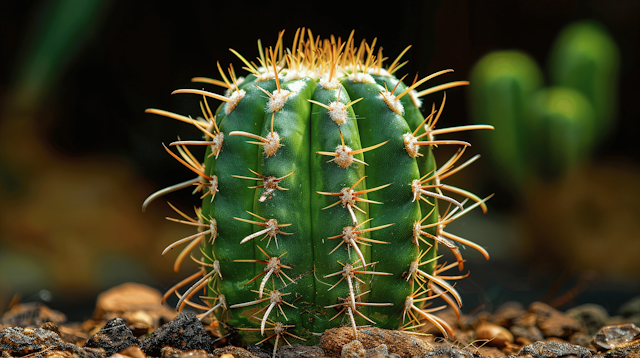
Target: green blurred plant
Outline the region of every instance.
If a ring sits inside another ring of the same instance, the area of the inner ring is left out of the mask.
[[[70,65],[76,54],[80,51],[99,24],[102,16],[107,12],[110,1],[88,0],[60,0],[42,2],[37,10],[36,15],[29,27],[30,36],[26,37],[22,55],[16,63],[15,76],[12,92],[12,98],[8,103],[13,110],[24,111],[31,113],[39,108],[39,103],[55,88],[66,69]]]
[[[616,106],[616,91],[618,80],[619,56],[616,44],[603,27],[591,21],[582,21],[568,25],[560,34],[552,47],[548,67],[551,85],[544,88],[543,73],[531,57],[520,51],[497,51],[488,54],[477,62],[471,72],[471,114],[474,122],[492,124],[497,129],[490,138],[480,133],[481,139],[491,154],[497,171],[506,185],[519,193],[529,180],[555,181],[561,179],[589,155],[610,129],[614,121]]]

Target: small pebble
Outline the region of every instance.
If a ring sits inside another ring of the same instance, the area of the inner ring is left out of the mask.
[[[357,340],[353,340],[342,347],[341,358],[361,358],[366,357],[366,352],[361,342]]]
[[[422,356],[431,350],[432,348],[426,341],[415,336],[401,331],[389,330],[373,327],[358,329],[358,341],[361,342],[365,349],[371,349],[383,344],[386,345],[389,353],[395,353],[401,356],[406,357]],[[351,327],[345,326],[343,327],[329,329],[324,332],[320,340],[320,344],[327,355],[339,356],[344,345],[354,340],[354,334]]]
[[[324,351],[320,347],[316,346],[309,346],[297,344],[292,345],[286,345],[278,349],[276,356],[278,358],[300,358],[325,357]]]
[[[390,355],[389,354],[387,347],[384,343],[374,348],[366,350],[366,357],[375,358],[386,358]]]
[[[86,341],[83,347],[98,348],[102,348],[105,350],[107,357],[126,349],[133,345],[140,346],[141,344],[139,340],[133,335],[131,330],[126,325],[124,321],[120,318],[114,318],[106,323],[98,332]]]
[[[553,358],[560,357],[567,358],[573,356],[580,358],[590,358],[594,356],[589,349],[567,343],[562,343],[553,341],[549,342],[541,342],[539,341],[522,348],[517,357],[527,357],[527,355],[538,358]]]
[[[546,304],[541,302],[534,302],[529,307],[528,311],[533,314],[537,315],[536,323],[541,332],[547,337],[557,337],[565,339],[569,337],[574,333],[581,330],[581,326],[577,321]]]
[[[493,315],[493,322],[501,326],[509,328],[513,325],[513,321],[518,317],[522,316],[524,309],[521,303],[511,301],[503,304],[499,307]]]
[[[66,316],[61,312],[54,310],[39,302],[27,303],[20,304],[12,308],[8,311],[4,313],[0,319],[0,324],[4,325],[24,327],[31,326],[39,326],[47,322],[52,322],[58,325],[62,323],[66,322]]]
[[[0,351],[5,351],[14,356],[21,356],[39,352],[53,348],[60,342],[59,336],[54,332],[40,328],[30,329],[32,328],[8,327],[0,331]]]
[[[475,329],[477,335],[477,339],[484,340],[488,341],[486,345],[491,346],[500,347],[504,347],[508,343],[513,343],[514,339],[513,335],[510,331],[503,327],[495,324],[483,321],[478,324]]]
[[[593,338],[593,345],[599,350],[609,350],[640,338],[640,329],[633,324],[622,324],[624,325],[610,326],[603,327]]]
[[[512,326],[510,332],[517,338],[523,338],[530,342],[534,342],[539,341],[544,339],[544,335],[542,333],[537,327],[533,326],[523,327],[525,326]]]
[[[103,320],[107,320],[118,317],[124,318],[136,324],[146,324],[156,327],[160,325],[160,322],[167,322],[173,319],[177,316],[177,312],[166,305],[162,305],[162,295],[159,291],[148,286],[136,283],[126,283],[121,285],[114,287],[102,293],[98,296],[93,318],[98,321]]]
[[[200,350],[211,351],[213,344],[212,340],[208,335],[202,324],[193,313],[181,313],[174,320],[162,326],[153,332],[152,336],[142,342],[142,349],[147,355],[155,357],[160,357],[162,348],[166,346],[177,348],[183,351],[196,350]]]
[[[609,318],[607,310],[602,306],[594,304],[584,304],[570,309],[565,312],[566,315],[574,319],[586,329],[586,334],[593,335],[597,333],[599,329],[605,325]]]

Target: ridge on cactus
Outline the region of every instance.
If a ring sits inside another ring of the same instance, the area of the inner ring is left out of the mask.
[[[251,61],[231,49],[243,63],[248,75],[237,77],[234,67],[217,65],[221,80],[197,77],[192,81],[224,88],[224,95],[203,90],[181,89],[173,92],[199,95],[201,116],[194,118],[157,109],[145,111],[194,125],[203,135],[201,139],[176,141],[163,148],[197,176],[152,194],[143,205],[143,210],[151,201],[168,192],[190,187],[203,201],[193,217],[174,208],[180,217],[169,220],[194,227],[195,234],[173,242],[162,254],[182,244],[186,245],[175,261],[175,271],[189,254],[202,268],[169,290],[164,298],[175,293],[179,298],[178,311],[187,305],[203,311],[200,318],[214,314],[226,331],[238,331],[246,343],[261,343],[275,338],[275,349],[281,339],[312,342],[316,334],[334,326],[349,325],[357,338],[358,327],[369,325],[392,329],[416,330],[425,325],[434,325],[447,337],[454,335],[450,327],[433,313],[450,305],[459,317],[461,298],[450,282],[468,275],[443,275],[452,268],[465,269],[459,245],[470,246],[488,259],[488,253],[480,246],[445,230],[447,225],[479,206],[486,212],[485,199],[443,182],[479,157],[460,163],[469,142],[434,137],[467,130],[494,129],[486,124],[436,129],[443,113],[446,96],[422,115],[422,96],[469,83],[461,80],[419,91],[418,87],[428,80],[452,71],[448,69],[406,84],[394,75],[406,62],[400,62],[408,47],[387,67],[381,49],[368,42],[355,43],[353,31],[345,42],[340,38],[321,39],[313,36],[310,30],[297,29],[291,47],[285,48],[281,31],[275,46],[265,49],[258,40],[258,59]],[[457,153],[438,168],[431,150],[439,146],[457,146]],[[439,262],[438,246],[453,252],[455,263]],[[207,146],[204,158],[195,158],[188,146]],[[444,300],[446,306],[432,307],[433,300]],[[223,101],[214,112],[209,101]]]

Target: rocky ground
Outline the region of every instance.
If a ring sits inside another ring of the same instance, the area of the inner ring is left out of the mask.
[[[584,305],[561,312],[541,302],[536,302],[525,308],[514,302],[503,305],[493,313],[482,312],[457,319],[452,312],[444,312],[441,316],[455,328],[455,341],[445,340],[435,332],[416,334],[373,328],[360,328],[357,340],[349,326],[327,330],[321,337],[319,346],[283,346],[276,351],[275,357],[343,357],[347,358],[384,357],[448,357],[455,358],[508,357],[546,358],[559,357],[601,357],[611,358],[640,356],[640,297],[630,302],[621,309],[621,316],[610,317],[604,308],[596,305]],[[0,350],[2,358],[19,357],[39,357],[54,358],[75,357],[86,358],[203,357],[240,358],[269,357],[273,356],[273,346],[268,344],[243,348],[230,345],[230,337],[220,337],[216,321],[199,321],[193,313],[177,313],[161,303],[161,294],[153,289],[139,284],[123,284],[99,295],[93,319],[80,323],[67,323],[65,315],[40,304],[20,304],[13,307],[0,318]]]

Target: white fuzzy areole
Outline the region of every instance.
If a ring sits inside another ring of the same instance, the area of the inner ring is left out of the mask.
[[[287,82],[291,81],[296,80],[307,77],[304,73],[296,70],[288,70],[286,74],[284,76],[284,81]]]
[[[388,77],[392,77],[392,76],[386,69],[382,68],[369,68],[368,71],[368,73],[373,74],[379,76]]]
[[[211,197],[211,201],[212,203],[218,191],[219,193],[218,184],[218,177],[215,175],[213,175],[211,179],[209,185],[210,183],[209,193],[211,194],[212,198]]]
[[[220,267],[220,263],[219,260],[215,260],[213,263],[213,271],[217,273],[220,278],[222,279],[221,271]]]
[[[287,89],[292,92],[295,92],[289,95],[289,96],[296,95],[294,94],[303,90],[303,89],[307,84],[307,82],[305,81],[294,81],[287,83]]]
[[[278,223],[276,219],[269,219],[266,223],[266,227],[270,230],[266,233],[272,238],[276,238],[277,234],[278,233],[279,233]]]
[[[358,72],[354,72],[348,75],[348,79],[355,83],[375,83],[375,82],[372,76],[367,73]]]
[[[282,294],[277,290],[270,292],[270,303],[273,304],[280,304],[282,301]]]
[[[338,89],[341,85],[335,75],[329,82],[329,74],[325,74],[323,75],[322,75],[319,81],[319,85],[323,88],[327,90],[331,90]]]
[[[411,133],[406,133],[403,135],[403,139],[407,153],[413,158],[417,157],[419,152],[419,145],[416,144],[417,140]]]
[[[262,67],[257,68],[259,74],[255,76],[257,77],[256,78],[255,82],[260,82],[270,80],[275,78],[275,74],[272,67],[267,68],[263,67]],[[277,67],[277,70],[279,71],[282,69],[279,67]]]
[[[269,132],[265,138],[269,141],[263,145],[265,154],[269,157],[274,155],[277,151],[280,145],[279,140],[280,142],[280,138],[277,132]]]
[[[278,335],[280,335],[284,334],[286,330],[284,326],[281,322],[276,322],[276,323],[274,327],[274,333]]]
[[[418,92],[414,90],[412,90],[409,92],[410,98],[413,103],[417,108],[421,108],[423,103],[422,104],[422,100],[418,97]]]
[[[259,74],[261,75],[256,76],[256,78],[255,82],[261,82],[271,80],[275,78],[275,76],[273,72],[269,71],[267,72]]]
[[[229,88],[225,91],[225,95],[226,97],[230,97],[234,91],[235,91],[239,88],[235,85],[237,84],[238,86],[242,84],[245,80],[245,78],[241,76],[236,79],[235,81],[236,82],[231,84],[231,88]]]
[[[277,178],[273,176],[265,176],[267,177],[263,177],[263,183],[264,191],[260,197],[258,202],[263,202],[271,198],[273,193],[279,188]]]
[[[329,103],[329,116],[337,125],[341,125],[347,122],[348,118],[348,114],[346,105],[338,101]]]
[[[341,190],[341,194],[339,197],[341,200],[343,206],[347,208],[347,205],[355,206],[355,199],[354,192],[351,188],[346,187]]]
[[[402,104],[392,93],[385,90],[386,91],[381,91],[381,94],[383,99],[390,109],[394,112],[400,115],[404,115],[404,109]]]
[[[403,320],[407,313],[408,312],[410,311],[413,305],[414,301],[413,297],[410,295],[406,297],[404,306],[403,311]]]
[[[409,271],[407,276],[407,280],[408,282],[411,278],[419,276],[418,275],[419,264],[417,261],[413,261],[410,265]]]
[[[343,227],[343,240],[347,245],[351,245],[356,246],[355,241],[358,237],[357,234],[352,226],[346,226],[348,227]]]
[[[411,186],[413,195],[413,201],[419,200],[420,198],[420,193],[421,187],[420,180],[415,178],[412,182]],[[414,226],[414,238],[416,234],[416,226]],[[419,233],[420,230],[418,225],[417,229]]]
[[[283,81],[288,82],[305,78],[310,78],[317,81],[318,77],[315,72],[306,70],[302,69],[304,70],[297,71],[299,70],[289,70],[286,74]]]
[[[271,112],[278,112],[284,105],[288,97],[288,96],[291,92],[287,90],[283,89],[279,91],[277,90],[273,92],[272,96],[269,100],[267,104],[270,113]]]
[[[210,242],[213,243],[217,237],[218,236],[217,225],[217,221],[213,218],[211,218],[210,221],[210,230],[211,238]]]
[[[420,231],[421,233],[420,223],[416,221],[413,226],[413,230],[412,241],[416,246],[419,246],[419,239],[421,235]],[[414,184],[419,181],[418,180],[414,180],[412,184],[412,189],[414,192],[414,199],[415,197],[415,188]],[[418,185],[419,187],[419,182]]]
[[[242,100],[246,94],[246,91],[245,91],[241,89],[237,91],[234,91],[230,97],[229,97],[231,101],[226,103],[225,108],[225,113],[228,114],[234,110],[238,104],[240,100]]]
[[[352,150],[350,147],[346,146],[338,145],[336,148],[335,152],[337,155],[333,161],[341,167],[346,169],[346,168],[350,166],[353,161],[353,155],[349,154]]]
[[[213,137],[212,142],[215,143],[211,145],[212,156],[213,155],[217,158],[222,148],[223,143],[224,139],[224,134],[221,132],[219,133]]]

